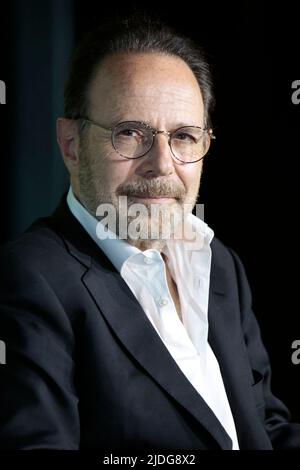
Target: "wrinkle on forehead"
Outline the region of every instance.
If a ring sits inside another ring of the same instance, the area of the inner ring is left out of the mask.
[[[156,114],[161,113],[182,112],[188,114],[203,115],[203,104],[202,95],[197,81],[192,71],[184,61],[177,57],[154,53],[145,54],[125,54],[112,56],[106,59],[100,66],[90,88],[90,106],[93,116],[108,116],[112,114],[136,113],[145,111]],[[196,115],[194,119],[200,119]]]

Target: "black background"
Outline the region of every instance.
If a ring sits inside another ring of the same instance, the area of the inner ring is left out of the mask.
[[[217,138],[206,160],[199,201],[205,204],[205,221],[215,230],[215,235],[239,254],[246,268],[253,294],[254,309],[260,323],[264,342],[270,355],[273,371],[273,390],[289,407],[295,420],[300,421],[299,379],[300,367],[291,363],[291,343],[300,337],[298,297],[298,179],[300,106],[293,105],[291,99],[293,81],[300,78],[298,34],[299,16],[295,2],[284,2],[276,7],[265,2],[238,1],[219,2],[206,0],[206,2],[182,2],[176,6],[170,2],[151,2],[144,10],[153,11],[164,20],[205,46],[213,64],[216,87],[217,107],[213,117],[214,128]],[[26,52],[28,56],[22,57],[16,53],[21,37],[17,26],[22,22],[21,12],[26,4],[27,14],[37,22],[43,19],[43,11],[36,1],[13,1],[1,15],[1,58],[0,79],[7,83],[7,105],[0,106],[1,132],[1,242],[11,239],[23,230],[36,216],[48,214],[60,197],[62,184],[56,188],[56,173],[46,176],[53,179],[51,202],[44,194],[36,192],[36,181],[45,181],[45,163],[48,157],[46,146],[41,153],[41,162],[28,151],[24,176],[27,181],[26,191],[16,176],[21,163],[16,144],[25,131],[33,136],[40,130],[47,134],[47,126],[56,116],[47,117],[43,106],[47,106],[47,93],[41,105],[31,88],[27,90],[32,96],[32,108],[38,109],[34,121],[24,113],[20,99],[18,85],[40,69],[42,76],[50,80],[51,68],[44,70],[45,64],[50,65],[48,53],[43,54],[44,38],[40,41],[38,56],[30,55],[30,46]],[[78,1],[71,2],[74,42],[107,14],[119,15],[132,11],[134,3],[128,2],[121,7],[116,4],[104,7],[100,2]],[[31,201],[25,218],[19,209],[26,201]],[[59,41],[51,50],[54,60],[60,48]],[[30,28],[26,33],[26,41],[39,42],[39,37],[30,38]],[[21,77],[16,71],[20,59],[24,64]],[[52,122],[51,138],[55,144]],[[33,68],[26,68],[27,59]],[[64,34],[59,38],[63,45]]]

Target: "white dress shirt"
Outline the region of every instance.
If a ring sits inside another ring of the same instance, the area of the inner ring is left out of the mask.
[[[233,450],[239,450],[236,429],[217,360],[208,342],[208,305],[211,259],[211,252],[210,243],[214,235],[213,231],[200,219],[192,214],[188,214],[188,221],[199,235],[197,249],[186,249],[186,240],[168,240],[166,245],[162,251],[167,257],[169,270],[177,286],[182,316],[182,322],[178,315],[168,287],[165,264],[160,252],[154,249],[149,249],[142,251],[131,245],[126,241],[118,238],[113,234],[113,238],[107,238],[108,233],[106,228],[106,238],[98,236],[104,233],[104,226],[85,209],[75,197],[71,188],[67,197],[68,206],[75,217],[110,260],[129,287],[171,355],[183,373],[211,409],[233,441]]]

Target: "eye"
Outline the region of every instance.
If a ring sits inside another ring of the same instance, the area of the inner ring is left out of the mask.
[[[132,127],[129,128],[125,128],[119,129],[116,135],[120,138],[125,138],[142,139],[144,136],[143,130]]]
[[[132,129],[122,129],[124,130],[120,131],[118,135],[121,135],[129,137],[135,137],[137,134],[136,130]]]
[[[188,143],[196,143],[198,139],[194,136],[188,133],[184,132],[178,132],[172,137],[175,139],[179,141],[182,141]]]

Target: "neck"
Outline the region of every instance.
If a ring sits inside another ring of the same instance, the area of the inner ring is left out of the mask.
[[[166,244],[166,240],[143,240],[139,239],[137,240],[127,239],[127,242],[133,246],[134,246],[142,251],[144,251],[148,249],[154,249],[160,252],[162,251]]]

